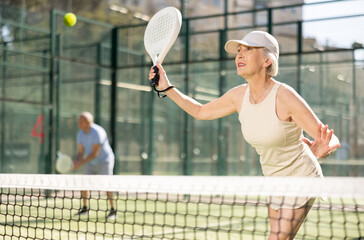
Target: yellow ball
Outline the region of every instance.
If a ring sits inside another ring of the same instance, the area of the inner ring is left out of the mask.
[[[77,21],[76,15],[72,13],[68,13],[64,15],[63,21],[66,26],[71,27],[75,25]]]

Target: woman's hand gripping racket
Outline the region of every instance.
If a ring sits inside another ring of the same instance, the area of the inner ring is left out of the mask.
[[[177,38],[182,24],[182,18],[181,14],[179,10],[173,7],[166,7],[155,14],[150,20],[146,28],[144,36],[144,42],[145,48],[151,58],[153,62],[154,67],[153,68],[156,74],[156,76],[152,79],[150,83],[153,89],[157,92],[159,97],[165,97],[166,95],[161,96],[160,93],[167,91],[170,87],[166,89],[162,90],[157,89],[159,78],[159,71],[156,65],[157,62],[162,63],[165,57]]]

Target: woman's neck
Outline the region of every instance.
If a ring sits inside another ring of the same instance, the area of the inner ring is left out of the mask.
[[[249,86],[251,102],[257,104],[255,103],[259,103],[261,99],[265,99],[264,98],[267,94],[268,93],[271,86],[274,81],[271,77],[266,77],[268,78],[259,78],[247,80]]]

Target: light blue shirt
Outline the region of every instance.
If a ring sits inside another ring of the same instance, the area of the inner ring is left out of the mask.
[[[85,156],[87,156],[92,153],[93,145],[96,144],[100,144],[101,146],[98,156],[88,162],[88,164],[95,165],[103,164],[104,163],[109,162],[113,162],[114,160],[114,154],[109,144],[107,134],[105,130],[100,126],[94,123],[91,126],[90,130],[87,134],[82,130],[79,131],[77,137],[77,144],[82,144],[84,148],[84,152]]]

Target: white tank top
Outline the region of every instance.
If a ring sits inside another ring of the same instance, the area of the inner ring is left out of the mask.
[[[266,176],[289,176],[308,177],[306,176],[322,177],[322,171],[317,159],[306,144],[302,141],[303,131],[295,122],[290,122],[282,121],[277,117],[276,110],[276,97],[277,91],[282,83],[276,82],[268,95],[262,102],[255,104],[251,104],[249,98],[250,88],[247,88],[243,101],[241,110],[239,114],[239,120],[241,124],[241,128],[243,135],[247,142],[251,144],[256,150],[259,155],[263,173]]]

